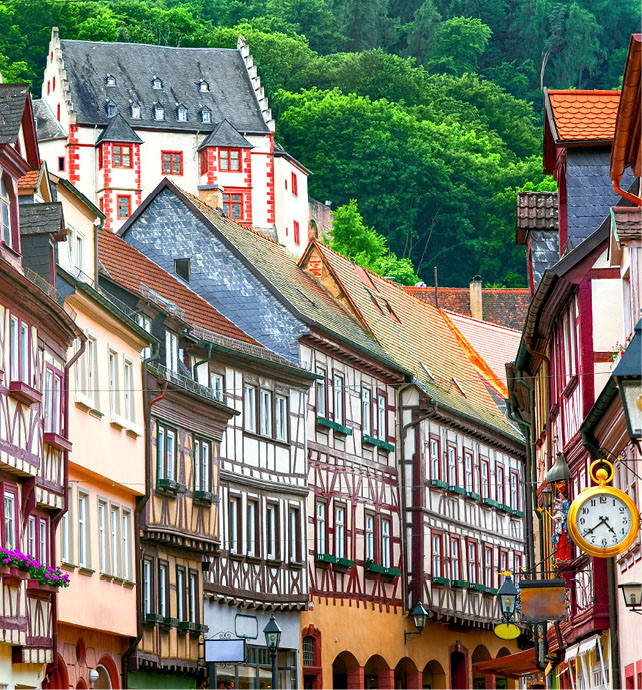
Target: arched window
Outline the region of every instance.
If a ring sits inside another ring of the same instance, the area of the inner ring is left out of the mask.
[[[315,638],[311,636],[305,636],[302,641],[303,659],[303,666],[315,666]]]
[[[14,199],[14,196],[5,176],[0,178],[0,212],[1,234],[3,243],[9,247],[14,248],[14,241],[16,233],[14,231],[14,223],[15,209],[12,208]]]
[[[163,88],[163,84],[161,79],[157,77],[152,78],[152,88],[155,89],[161,89]]]
[[[209,85],[207,81],[201,80],[199,83],[199,91],[202,92],[208,92],[209,90]]]
[[[142,115],[141,112],[141,108],[139,104],[137,103],[132,103],[130,107],[130,112],[132,120],[133,119],[141,119]]]
[[[207,124],[211,123],[211,112],[209,109],[205,108],[201,111],[201,119],[203,123],[207,123]]]

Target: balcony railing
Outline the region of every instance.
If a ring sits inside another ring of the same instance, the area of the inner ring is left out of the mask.
[[[64,309],[74,321],[76,318],[76,312],[65,302],[65,298],[61,295],[59,293],[55,287],[40,275],[28,267],[24,267],[24,275],[41,290],[46,295]]]
[[[150,372],[159,378],[172,383],[192,393],[196,394],[213,402],[222,402],[213,389],[203,385],[184,375],[170,370],[166,366],[159,364],[147,364],[147,367]]]

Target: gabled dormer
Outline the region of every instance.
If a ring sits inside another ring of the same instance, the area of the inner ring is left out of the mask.
[[[249,153],[253,145],[226,120],[222,120],[202,142],[198,148],[200,171],[201,176],[207,175],[207,181],[211,183],[217,181],[216,173],[241,173],[250,169]],[[233,181],[235,186],[244,186],[244,182],[240,179],[239,182]]]

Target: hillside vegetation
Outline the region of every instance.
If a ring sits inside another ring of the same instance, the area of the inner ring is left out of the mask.
[[[154,43],[177,46],[235,46],[239,32],[248,40],[277,121],[277,137],[290,152],[313,170],[309,193],[342,209],[339,249],[404,282],[432,275],[432,266],[438,265],[441,284],[465,285],[477,272],[490,282],[515,287],[525,284],[523,253],[514,246],[514,212],[516,188],[554,188],[543,178],[541,161],[542,101],[541,83],[552,88],[618,88],[630,34],[641,26],[639,0],[256,0],[117,0],[113,2],[86,0],[0,0],[0,68],[5,80],[28,80],[38,95],[52,25],[57,25],[63,38]],[[368,246],[376,247],[369,263]]]

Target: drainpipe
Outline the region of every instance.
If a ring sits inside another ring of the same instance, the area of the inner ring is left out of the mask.
[[[144,495],[137,498],[134,514],[134,554],[141,554],[140,528],[139,530],[140,515],[146,506],[151,494],[151,436],[149,432],[152,405],[165,397],[167,393],[167,387],[163,388],[158,396],[148,401],[149,394],[146,388],[145,376],[147,364],[157,360],[160,354],[160,349],[158,345],[153,345],[152,355],[142,361],[143,383],[143,400],[145,423],[144,431],[145,435],[145,490]],[[128,688],[128,661],[142,639],[143,634],[142,615],[143,617],[142,582],[143,559],[137,558],[137,580],[136,584],[137,600],[137,636],[130,643],[127,649],[122,656],[121,663],[122,687]]]
[[[638,207],[642,206],[642,198],[622,189],[619,184],[620,180],[612,180],[612,186],[614,190],[617,194],[630,201]]]
[[[209,362],[211,356],[212,348],[212,343],[207,342],[205,345],[207,350],[207,354],[205,358],[194,363],[193,368],[193,377],[194,381],[198,382],[197,375],[197,370],[199,366],[205,363]]]
[[[51,563],[54,563],[56,558],[56,542],[55,538],[57,527],[62,517],[68,510],[68,486],[69,482],[68,459],[69,451],[65,450],[63,454],[63,485],[64,489],[62,509],[52,518],[49,538],[50,544]],[[63,372],[63,389],[66,393],[66,402],[64,409],[63,421],[65,438],[69,439],[69,370],[82,355],[86,348],[86,340],[83,336],[79,350],[75,353],[69,362],[65,364]],[[58,614],[57,591],[52,598],[53,646],[53,661],[52,666],[54,670],[58,668]]]

